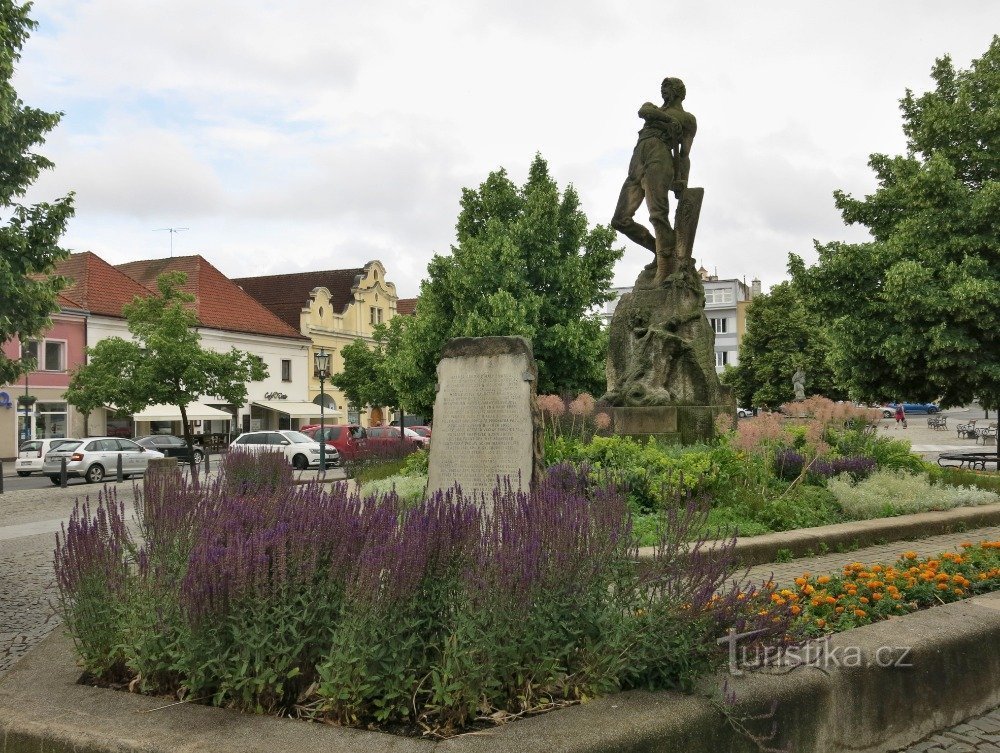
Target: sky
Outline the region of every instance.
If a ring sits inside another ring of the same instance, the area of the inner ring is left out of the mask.
[[[65,114],[40,151],[56,163],[32,188],[27,201],[46,201],[74,190],[77,210],[62,244],[73,251],[94,251],[111,263],[170,256],[200,254],[231,277],[357,267],[379,258],[401,297],[415,297],[432,255],[450,253],[462,187],[476,187],[501,166],[520,184],[536,152],[545,157],[559,186],[574,184],[591,224],[606,224],[612,215],[641,122],[636,111],[646,100],[658,103],[662,77],[677,76],[687,84],[686,107],[698,120],[689,185],[706,189],[694,251],[697,262],[722,278],[761,279],[765,288],[784,279],[789,251],[814,262],[813,240],[863,241],[864,229],[844,226],[831,197],[837,188],[861,197],[875,189],[868,155],[905,152],[898,102],[907,89],[927,91],[934,59],[949,53],[960,69],[984,53],[1000,25],[997,1],[841,0],[836,3],[644,0],[441,0],[430,2],[315,0],[36,0],[32,14],[39,23],[18,65],[14,84],[26,104]],[[614,285],[630,285],[651,254],[619,235],[625,253],[616,267]]]

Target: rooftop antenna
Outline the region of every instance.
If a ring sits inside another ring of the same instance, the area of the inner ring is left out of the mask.
[[[154,232],[167,231],[170,235],[170,256],[172,259],[173,253],[173,239],[174,235],[180,232],[188,231],[190,229],[186,227],[180,227],[176,228],[172,227],[167,228],[153,229]]]

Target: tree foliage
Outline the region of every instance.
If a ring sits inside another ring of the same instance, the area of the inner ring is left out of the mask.
[[[430,413],[434,400],[437,362],[444,345],[452,338],[466,336],[523,336],[531,340],[539,372],[538,392],[558,393],[603,392],[607,335],[594,308],[609,300],[613,266],[623,251],[612,247],[616,237],[612,229],[599,225],[590,230],[576,191],[570,185],[561,194],[543,158],[536,155],[524,186],[516,186],[503,169],[491,173],[477,189],[463,189],[456,241],[449,256],[435,255],[428,267],[428,278],[423,281],[416,315],[402,324],[399,348],[389,349],[392,382],[411,412]]]
[[[360,337],[340,350],[344,365],[343,371],[331,378],[332,384],[343,392],[349,404],[359,408],[366,406],[388,406],[395,409],[403,408],[399,395],[394,386],[391,371],[392,365],[387,353],[397,349],[404,318],[396,316],[387,324],[380,324],[375,328],[371,344]]]
[[[126,412],[136,413],[151,405],[162,404],[177,406],[181,413],[185,440],[193,454],[193,443],[185,408],[203,396],[213,396],[237,406],[246,402],[247,383],[267,378],[267,368],[259,356],[234,349],[223,353],[201,348],[195,313],[187,306],[195,297],[180,290],[187,277],[181,271],[162,274],[157,280],[159,295],[135,299],[122,310],[134,340],[113,337],[104,339],[88,350],[88,362],[74,370],[65,398],[84,413],[102,405],[113,405]]]
[[[830,343],[819,317],[808,309],[796,287],[787,281],[773,287],[768,294],[755,297],[747,306],[746,329],[740,344],[739,364],[725,373],[724,382],[733,387],[740,405],[776,407],[794,398],[792,376],[800,364],[806,374],[806,393],[823,395],[832,399],[842,398],[844,393],[835,386],[832,369],[827,360]]]
[[[25,206],[17,202],[35,181],[42,170],[52,168],[52,162],[32,150],[45,142],[44,135],[59,123],[61,115],[25,106],[11,83],[15,64],[31,30],[37,24],[29,17],[30,3],[22,4],[0,0],[0,209],[9,219],[0,229],[0,344],[18,336],[22,342],[38,336],[50,325],[50,315],[58,309],[56,298],[66,281],[50,274],[56,262],[68,253],[57,245],[73,212],[71,195],[52,202]],[[35,366],[27,360],[9,360],[0,351],[0,384],[14,380]]]
[[[938,59],[931,72],[935,88],[917,97],[909,90],[900,102],[908,150],[905,156],[872,155],[869,162],[879,183],[876,192],[861,199],[836,191],[836,203],[847,223],[865,225],[872,235],[871,242],[817,244],[819,263],[809,268],[794,254],[789,262],[793,276],[829,323],[836,377],[858,399],[940,400],[944,406],[963,404],[977,397],[987,407],[1000,404],[1000,160],[996,148],[1000,138],[1000,39],[995,36],[988,50],[966,70],[956,70],[948,56]]]

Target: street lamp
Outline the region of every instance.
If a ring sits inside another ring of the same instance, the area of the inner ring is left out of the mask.
[[[329,376],[330,355],[322,347],[319,351],[314,353],[314,373],[320,382],[320,398],[321,418],[319,434],[320,440],[320,465],[321,473],[325,473],[326,467],[325,459],[326,455],[325,450],[326,441],[325,436],[325,392],[324,387],[325,381]]]

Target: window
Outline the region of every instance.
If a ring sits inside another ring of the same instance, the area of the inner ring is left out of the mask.
[[[22,358],[30,358],[38,362],[39,354],[39,341],[29,341],[22,344]]]
[[[715,351],[716,363],[716,367],[724,367],[728,362],[728,351]]]
[[[46,371],[65,371],[65,342],[46,340],[44,344],[45,361],[43,365],[39,363],[39,367]]]
[[[728,318],[711,318],[710,321],[713,331],[717,334],[725,334],[727,331],[727,326]]]
[[[383,322],[383,309],[376,307],[370,307],[370,324],[375,325],[379,324]]]
[[[733,302],[733,290],[730,288],[712,288],[705,290],[705,298],[706,304],[724,304]]]
[[[290,359],[281,359],[281,378],[283,382],[288,382],[292,381],[292,363]]]

